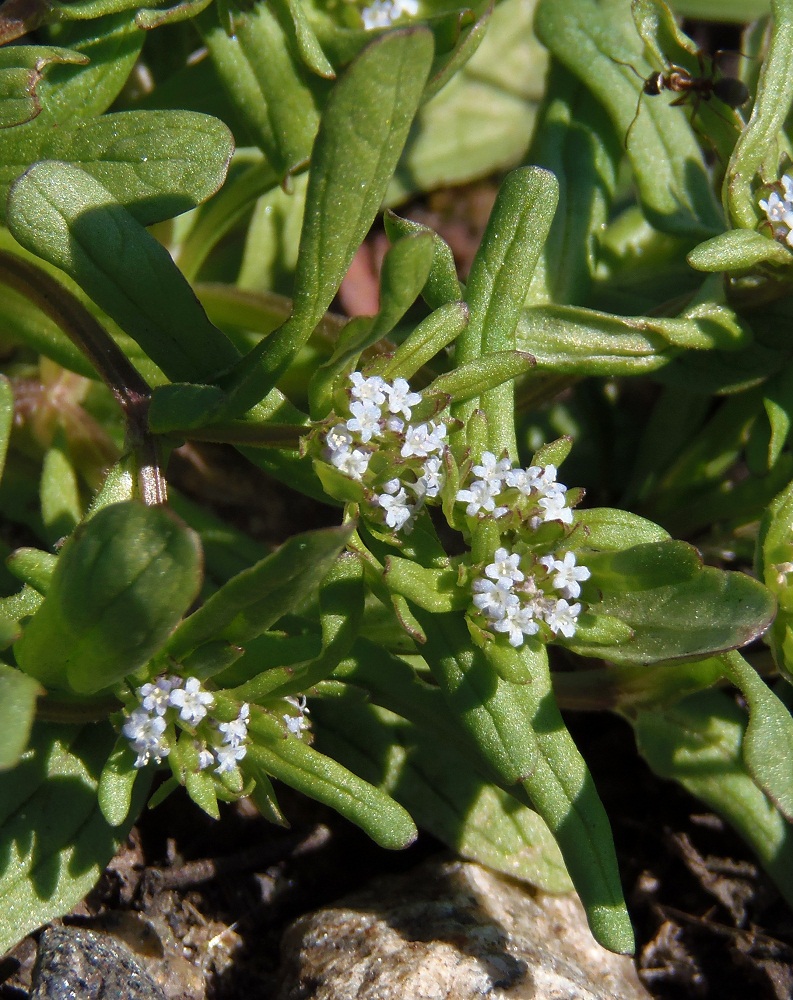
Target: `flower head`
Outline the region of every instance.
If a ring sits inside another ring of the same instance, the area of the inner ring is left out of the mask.
[[[206,717],[208,709],[214,704],[214,694],[203,689],[198,678],[192,677],[186,680],[183,688],[178,688],[172,691],[169,696],[169,702],[171,706],[179,710],[179,716],[182,721],[192,726],[196,725]]]
[[[166,729],[166,721],[162,716],[149,714],[144,708],[137,708],[129,715],[122,729],[122,733],[129,741],[132,748],[138,755],[134,765],[138,769],[151,762],[160,763],[162,759],[170,753],[170,746],[162,739]]]

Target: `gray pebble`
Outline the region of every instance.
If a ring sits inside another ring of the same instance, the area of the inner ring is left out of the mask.
[[[33,987],[29,1000],[165,1000],[163,992],[126,947],[111,937],[87,929],[72,927],[55,927],[44,931],[40,938],[37,957],[33,973]]]

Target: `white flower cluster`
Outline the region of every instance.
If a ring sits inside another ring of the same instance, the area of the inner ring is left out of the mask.
[[[543,622],[553,634],[570,638],[574,634],[581,609],[581,603],[570,603],[580,595],[580,584],[589,578],[590,572],[586,567],[577,565],[574,553],[569,551],[560,559],[553,554],[534,559],[528,555],[522,560],[520,554],[503,547],[496,550],[492,562],[484,568],[484,577],[476,578],[473,585],[475,607],[486,616],[489,627],[494,631],[507,634],[510,645],[517,647],[523,644],[524,636],[537,635]],[[531,572],[524,572],[521,568],[522,561],[525,568],[531,562]]]
[[[764,212],[773,230],[775,239],[781,242],[785,242],[793,249],[793,178],[785,173],[781,179],[782,194],[775,190],[770,193],[767,199],[761,199],[758,203]]]
[[[413,17],[418,14],[419,6],[417,0],[374,0],[371,4],[362,10],[361,15],[364,27],[368,31],[388,27],[404,15]]]
[[[514,512],[534,530],[543,522],[558,521],[568,525],[572,522],[572,510],[566,503],[567,487],[556,481],[556,467],[550,464],[546,466],[532,466],[526,469],[513,469],[508,458],[498,459],[492,452],[483,452],[480,465],[473,465],[472,472],[476,478],[468,484],[467,488],[459,490],[456,496],[457,501],[466,504],[466,513],[469,517],[488,516],[497,519]]]
[[[366,482],[370,461],[377,450],[394,459],[400,467],[399,476],[388,480],[377,489],[373,488],[372,503],[382,511],[386,525],[394,530],[410,530],[416,514],[427,499],[437,497],[443,484],[442,465],[446,444],[447,427],[444,423],[433,421],[411,425],[412,408],[422,401],[421,393],[412,392],[405,378],[397,378],[391,384],[379,376],[366,377],[357,371],[351,374],[350,406],[351,417],[344,422],[335,424],[327,433],[324,440],[326,459],[350,479]]]
[[[185,679],[175,676],[158,678],[137,688],[138,706],[128,713],[122,731],[137,755],[134,767],[141,768],[152,762],[159,763],[170,753],[170,743],[167,734],[170,725],[184,724],[193,732],[207,717],[215,701],[214,695],[203,688],[198,678],[193,677]],[[230,722],[202,727],[199,755],[199,769],[205,769],[213,765],[217,774],[229,773],[246,754],[247,731],[250,712],[248,704],[242,704],[237,719]]]

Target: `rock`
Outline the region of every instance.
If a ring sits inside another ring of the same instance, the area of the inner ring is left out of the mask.
[[[486,995],[491,1000],[648,1000],[649,995],[641,984],[630,958],[605,951],[590,935],[582,905],[576,895],[552,896],[508,880],[473,863],[432,861],[406,876],[376,881],[371,887],[323,910],[301,917],[286,931],[282,943],[282,975],[277,1000],[472,1000]]]
[[[67,927],[54,927],[44,931],[40,938],[36,962],[33,973],[33,988],[29,1000],[103,1000],[108,997],[117,1000],[165,1000],[163,992],[125,946],[112,938],[83,928]]]

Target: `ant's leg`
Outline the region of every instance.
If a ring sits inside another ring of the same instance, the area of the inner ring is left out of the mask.
[[[640,91],[635,114],[625,135],[624,146],[627,152],[629,139],[640,112],[642,97],[645,95]]]

